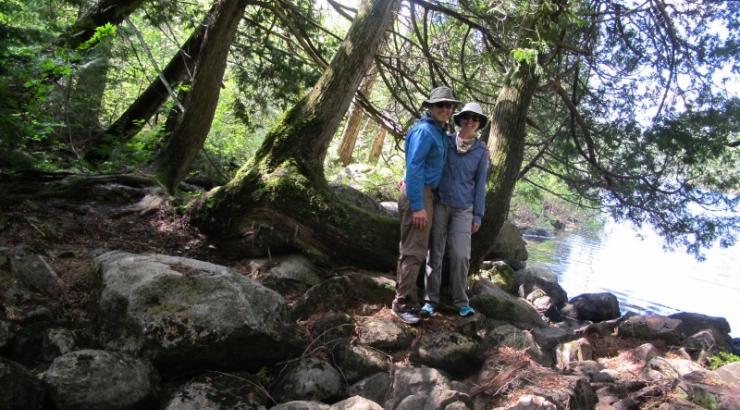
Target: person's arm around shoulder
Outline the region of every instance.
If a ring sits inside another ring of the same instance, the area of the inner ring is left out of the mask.
[[[473,214],[474,212],[473,224],[471,229],[472,233],[476,233],[479,229],[485,212],[485,207],[486,185],[488,175],[489,161],[489,152],[486,146],[484,144],[482,154],[477,167],[475,176],[474,201]]]

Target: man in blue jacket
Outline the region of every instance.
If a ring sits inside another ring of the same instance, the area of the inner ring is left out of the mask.
[[[455,99],[452,90],[447,87],[439,87],[432,90],[431,95],[423,104],[428,111],[409,131],[405,140],[406,166],[404,185],[399,198],[399,211],[401,222],[401,236],[397,269],[396,295],[392,305],[392,312],[406,323],[413,324],[420,322],[416,282],[420,267],[425,264],[434,209],[433,203],[434,197],[433,191],[438,187],[446,159],[448,141],[445,131],[455,105],[460,102]]]

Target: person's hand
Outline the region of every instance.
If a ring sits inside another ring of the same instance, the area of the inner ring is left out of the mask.
[[[471,226],[471,233],[476,233],[479,229],[481,225],[479,224],[473,223]]]
[[[399,181],[397,187],[399,193],[403,193],[405,189],[405,182],[403,179]]]
[[[424,209],[412,213],[412,225],[418,229],[424,229],[429,222],[426,210]]]

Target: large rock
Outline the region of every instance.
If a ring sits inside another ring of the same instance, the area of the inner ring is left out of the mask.
[[[377,403],[366,398],[359,396],[354,396],[344,400],[336,403],[332,406],[332,410],[383,410],[383,407]]]
[[[680,378],[673,391],[674,395],[684,398],[704,408],[733,410],[740,409],[740,385],[736,384],[728,384],[720,382],[719,376],[713,372],[698,372],[689,373]]]
[[[473,296],[470,300],[471,304],[483,314],[489,318],[503,320],[515,323],[520,324],[524,327],[545,327],[546,323],[542,319],[539,313],[530,305],[523,300],[509,294],[486,279],[481,279],[476,281],[472,288],[472,292]]]
[[[728,321],[724,318],[705,315],[697,313],[684,312],[680,312],[668,316],[673,319],[677,319],[681,321],[681,331],[684,336],[689,336],[705,330],[711,331],[717,344],[719,350],[732,352],[732,340],[730,336],[731,329]]]
[[[251,370],[295,356],[302,348],[296,327],[289,317],[285,300],[275,292],[222,266],[191,259],[161,255],[140,255],[114,251],[99,255],[95,260],[101,290],[97,302],[99,322],[106,346],[150,357],[160,369],[172,372],[205,368],[243,369]]]
[[[412,353],[411,358],[414,363],[444,370],[456,376],[463,377],[471,374],[479,370],[483,362],[483,358],[479,344],[471,338],[458,333],[444,331],[425,334]]]
[[[57,357],[44,375],[44,381],[49,386],[54,407],[59,410],[72,409],[135,409],[146,408],[156,401],[158,376],[150,363],[127,354],[100,350],[79,350]]]
[[[619,303],[615,295],[607,292],[602,293],[588,293],[579,295],[571,299],[568,304],[561,311],[562,315],[582,321],[600,322],[618,318],[621,316]]]
[[[0,409],[7,410],[33,410],[45,408],[45,396],[46,390],[44,386],[37,378],[21,365],[10,360],[0,357]]]
[[[549,352],[544,352],[536,342],[532,332],[519,329],[509,324],[505,324],[497,327],[487,332],[481,344],[483,349],[487,351],[494,348],[503,347],[509,347],[517,350],[524,351],[533,359],[539,363],[548,366],[552,364],[552,358]]]
[[[265,272],[259,274],[257,278],[261,283],[268,287],[281,293],[302,292],[319,283],[321,280],[316,267],[309,259],[302,255],[290,255],[280,260],[276,265],[271,267]]]
[[[567,301],[567,294],[563,288],[558,284],[556,276],[552,272],[541,269],[528,268],[516,272],[513,278],[513,288],[519,296],[525,299],[533,305],[538,312],[553,321],[559,322],[561,320],[560,309],[564,306]]]
[[[48,263],[44,257],[32,252],[23,246],[12,249],[9,253],[10,269],[13,277],[25,286],[34,291],[38,291],[48,295],[58,295],[61,291],[61,281],[52,266]]]
[[[328,401],[336,400],[344,396],[344,387],[341,374],[327,362],[312,358],[306,358],[289,367],[276,382],[272,391],[272,395],[277,402],[286,402],[295,400]]]
[[[348,392],[349,396],[361,396],[378,403],[384,403],[391,383],[390,376],[385,372],[381,372],[362,379],[349,387]]]
[[[387,304],[395,296],[395,282],[387,278],[357,273],[350,273],[345,275],[325,280],[309,289],[293,308],[292,314],[295,319],[304,319],[317,311],[334,309],[339,310],[347,308],[352,303]]]
[[[501,260],[505,262],[514,269],[521,269],[525,267],[528,255],[526,244],[518,228],[511,221],[505,221],[495,240],[492,251],[487,255],[486,259],[497,260]]]
[[[677,345],[682,341],[681,320],[671,318],[659,315],[645,315],[647,316],[632,315],[618,325],[619,335],[623,337],[632,337],[637,339],[650,340],[661,340],[671,345]]]
[[[417,333],[416,329],[407,326],[395,321],[383,319],[369,318],[357,324],[358,339],[360,343],[378,349],[385,351],[395,351],[408,348],[412,342]]]
[[[198,376],[181,386],[171,397],[163,409],[167,410],[233,409],[238,410],[266,410],[268,399],[266,395],[258,386],[252,375],[241,373],[235,374],[217,373],[213,372]]]
[[[651,359],[643,370],[643,375],[646,380],[666,380],[679,378],[693,372],[698,372],[703,373],[708,371],[698,364],[690,360],[675,358],[665,358],[660,356]]]
[[[348,383],[352,383],[370,375],[388,370],[390,358],[384,355],[377,350],[360,344],[351,344],[347,343],[338,345],[333,354],[337,367],[341,370],[344,377]]]
[[[297,400],[278,404],[270,408],[270,410],[331,410],[331,406],[317,401],[312,401]]]
[[[730,384],[734,384],[740,386],[740,362],[733,362],[725,365],[717,369],[716,371],[718,375],[725,383]]]
[[[451,390],[450,380],[438,370],[431,368],[399,368],[395,372],[391,389],[393,396],[386,407],[392,408],[396,408],[396,405],[409,396],[420,393],[427,395],[436,389]]]

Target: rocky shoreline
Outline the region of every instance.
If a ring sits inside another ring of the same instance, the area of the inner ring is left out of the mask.
[[[237,269],[189,258],[118,251],[96,252],[88,280],[91,295],[80,320],[71,320],[70,312],[60,311],[63,283],[47,259],[22,247],[0,249],[0,276],[4,309],[0,320],[0,409],[484,409],[525,409],[740,408],[740,361],[712,370],[707,369],[709,356],[734,350],[725,319],[690,313],[661,316],[622,315],[615,296],[607,293],[568,296],[550,273],[522,267],[521,238],[513,227],[510,238],[500,237],[498,262],[488,263],[482,275],[471,278],[471,303],[480,313],[461,319],[449,307],[414,328],[401,322],[388,310],[395,284],[386,274],[351,269],[322,269],[300,255],[264,260],[252,260]]]

